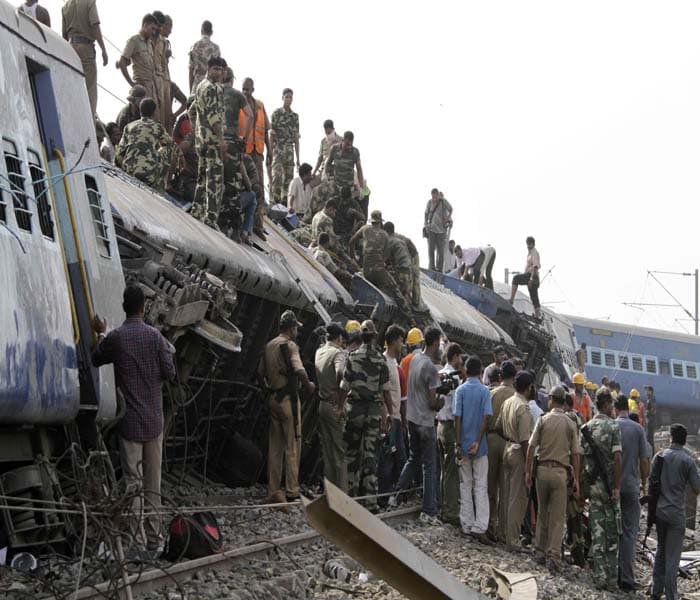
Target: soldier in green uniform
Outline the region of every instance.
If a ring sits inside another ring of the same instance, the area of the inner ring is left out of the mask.
[[[411,259],[411,293],[409,297],[415,311],[424,311],[427,309],[423,304],[420,284],[421,278],[420,257],[416,247],[411,239],[401,234],[395,233],[394,235],[405,243]]]
[[[378,489],[377,469],[380,434],[388,431],[391,426],[392,401],[389,374],[386,360],[379,349],[374,343],[377,333],[374,323],[370,320],[366,320],[361,325],[362,346],[349,354],[345,367],[341,387],[348,395],[348,403],[349,407],[345,433],[345,443],[347,451],[349,495],[354,496],[375,495]],[[377,498],[371,498],[366,503],[368,510],[377,511]]]
[[[156,108],[155,100],[146,97],[140,104],[141,119],[131,123],[125,128],[115,156],[115,164],[129,174],[155,189],[163,190],[167,175],[176,155],[177,149],[171,137],[165,130],[161,124],[153,119]]]
[[[382,216],[381,211],[376,210],[371,213],[371,223],[363,226],[350,239],[349,246],[352,250],[360,239],[364,242],[362,269],[365,279],[393,298],[412,327],[415,323],[413,312],[410,305],[400,290],[395,280],[387,270],[386,266],[388,235],[382,228]]]
[[[594,583],[599,590],[617,591],[619,526],[620,520],[619,501],[621,470],[621,436],[619,426],[613,418],[613,401],[611,391],[606,387],[601,387],[596,394],[596,405],[599,412],[586,425],[590,433],[594,444],[599,450],[601,461],[595,461],[593,448],[584,435],[582,441],[586,463],[586,478],[590,485],[589,495],[590,501],[589,520],[591,531],[591,553]],[[610,487],[605,484],[605,477]]]
[[[195,100],[197,118],[194,130],[196,146],[200,162],[200,177],[195,195],[195,204],[192,209],[192,215],[218,230],[217,222],[224,189],[224,161],[227,151],[224,135],[225,116],[224,112],[223,91],[219,84],[223,76],[223,69],[227,67],[225,61],[217,56],[209,59],[207,77],[196,87]]]
[[[343,136],[343,141],[333,146],[330,151],[326,164],[326,169],[331,168],[335,178],[335,183],[338,189],[342,189],[344,187],[353,188],[354,184],[355,169],[357,169],[357,176],[360,189],[364,188],[365,183],[360,158],[360,152],[354,145],[354,134],[350,131],[346,131]]]
[[[296,165],[297,169],[300,163],[299,156],[299,115],[290,109],[293,98],[293,91],[287,87],[283,91],[283,106],[274,111],[271,118],[270,141],[273,155],[272,164],[271,196],[274,202],[286,205],[289,185],[294,177],[295,155],[296,151]]]
[[[350,187],[343,187],[340,191],[338,199],[338,206],[337,215],[334,221],[334,229],[338,237],[344,245],[346,244],[357,228],[365,223],[366,216],[357,200],[352,195]]]
[[[322,181],[319,185],[315,187],[312,193],[311,201],[306,213],[304,214],[303,223],[307,224],[311,224],[315,215],[319,212],[323,210],[328,200],[336,198],[336,193],[335,184],[332,177]]]
[[[411,259],[408,248],[404,241],[395,235],[395,228],[393,222],[386,222],[383,226],[389,237],[387,244],[387,250],[388,254],[387,261],[390,267],[390,272],[396,281],[402,294],[407,298],[411,298],[412,292],[412,282]]]
[[[567,489],[568,496],[567,507],[567,533],[566,540],[570,548],[571,561],[576,565],[580,567],[584,567],[586,563],[586,558],[588,554],[588,547],[583,525],[583,506],[581,494],[577,498],[573,491],[573,481],[570,479]],[[564,409],[566,414],[572,421],[575,425],[579,436],[579,445],[580,443],[580,430],[584,423],[582,415],[573,408],[573,398],[571,394],[567,394],[565,400]]]

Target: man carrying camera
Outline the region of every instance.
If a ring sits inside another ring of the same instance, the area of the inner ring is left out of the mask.
[[[461,372],[463,368],[462,349],[458,344],[450,343],[446,349],[447,365],[440,371],[441,385],[437,392],[444,395],[444,405],[437,415],[438,425],[437,430],[438,444],[442,459],[440,487],[442,501],[441,520],[447,523],[459,526],[459,470],[455,460],[455,443],[457,439],[455,433],[453,410],[455,391],[462,381]]]

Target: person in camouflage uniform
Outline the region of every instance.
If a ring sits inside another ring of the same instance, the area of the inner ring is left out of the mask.
[[[343,244],[347,244],[349,240],[358,227],[365,223],[366,216],[356,199],[352,197],[351,189],[348,187],[343,187],[340,191],[338,202],[338,209],[334,224],[334,229],[336,234]]]
[[[349,496],[375,495],[378,490],[377,468],[380,434],[387,431],[391,424],[392,398],[391,400],[389,374],[386,360],[379,349],[374,344],[377,333],[374,323],[368,319],[361,324],[362,345],[348,356],[343,375],[341,387],[348,395],[347,419],[344,439],[347,450]],[[377,498],[369,498],[366,503],[368,510],[377,511]]]
[[[408,250],[411,261],[411,292],[409,297],[415,311],[424,311],[427,309],[423,304],[420,284],[421,278],[420,257],[416,247],[411,239],[401,234],[395,233],[395,237],[404,242]]]
[[[219,46],[211,41],[211,37],[213,33],[212,23],[209,21],[203,21],[201,28],[202,38],[193,45],[189,53],[189,73],[190,93],[195,93],[198,84],[207,77],[208,67],[208,63],[211,58],[217,58],[221,56]]]
[[[621,469],[621,436],[619,426],[613,419],[613,400],[610,390],[606,387],[601,387],[596,393],[596,405],[599,412],[586,425],[591,434],[593,441],[602,454],[605,474],[600,474],[598,465],[594,460],[592,447],[582,435],[582,444],[586,461],[586,479],[590,486],[589,491],[590,506],[589,513],[589,525],[591,529],[591,554],[594,583],[599,590],[617,591],[618,565],[618,544],[620,532],[620,509],[619,500]],[[604,481],[606,476],[611,488],[610,493]]]
[[[131,123],[125,128],[115,156],[115,164],[134,177],[157,190],[163,190],[168,173],[176,156],[177,148],[171,138],[160,123],[152,119],[156,109],[156,102],[150,98],[145,98],[140,105],[141,118]]]
[[[362,268],[365,279],[393,298],[405,316],[406,320],[413,326],[415,322],[411,307],[392,276],[387,270],[386,266],[388,235],[382,228],[382,215],[381,211],[376,210],[371,213],[371,223],[363,226],[350,239],[349,246],[352,250],[360,239],[364,242]]]
[[[272,162],[272,170],[271,191],[272,201],[278,203],[286,205],[287,201],[287,193],[290,183],[294,177],[295,157],[296,151],[296,167],[299,168],[300,161],[299,156],[299,115],[290,109],[293,99],[293,91],[287,87],[283,91],[283,106],[274,111],[271,118],[270,141],[273,155]]]
[[[218,215],[224,189],[224,161],[227,151],[224,135],[224,114],[223,91],[219,83],[226,65],[222,58],[210,58],[207,78],[198,85],[195,97],[197,120],[194,128],[196,145],[200,163],[200,175],[204,172],[204,177],[199,179],[192,214],[196,218],[205,222],[212,227],[217,228]]]
[[[581,496],[575,497],[573,491],[572,481],[569,481],[568,489],[567,514],[567,534],[566,539],[570,549],[571,561],[576,565],[580,567],[585,567],[589,546],[583,523],[583,504]],[[574,423],[579,433],[579,443],[581,442],[580,437],[580,430],[584,423],[583,418],[580,413],[573,408],[573,399],[571,395],[567,394],[565,400],[565,413]]]
[[[350,131],[346,131],[343,136],[343,141],[333,146],[330,151],[325,166],[326,170],[331,169],[334,175],[337,188],[341,189],[344,187],[353,188],[355,182],[354,177],[356,168],[360,190],[364,188],[364,184],[363,172],[360,159],[360,153],[358,149],[354,147],[354,134]]]
[[[411,258],[406,244],[395,235],[395,228],[393,222],[386,222],[383,227],[389,237],[387,244],[388,258],[387,262],[390,266],[390,272],[395,279],[402,293],[407,299],[411,298],[412,288]]]
[[[312,193],[310,204],[302,220],[306,224],[311,224],[315,215],[324,209],[327,201],[331,199],[336,199],[336,190],[334,180],[331,178],[322,181],[319,185],[315,187]]]

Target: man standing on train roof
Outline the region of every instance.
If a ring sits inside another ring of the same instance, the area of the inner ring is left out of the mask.
[[[447,234],[447,230],[452,227],[452,207],[436,187],[431,190],[431,198],[427,203],[424,215],[424,223],[423,232],[428,241],[429,263],[429,270],[443,271],[445,243],[445,238]]]
[[[535,238],[529,235],[526,239],[526,245],[528,250],[525,271],[515,276],[512,281],[512,285],[510,303],[513,304],[518,286],[523,285],[527,285],[531,300],[537,320],[541,318],[541,312],[538,291],[540,283],[540,278],[541,263],[539,253],[535,247]]]
[[[26,0],[24,4],[20,5],[18,8],[19,11],[33,18],[47,27],[51,28],[50,16],[48,10],[38,4],[38,0]]]
[[[220,84],[226,64],[222,58],[211,58],[206,79],[199,84],[196,91],[195,100],[197,115],[197,121],[195,129],[195,140],[200,163],[198,189],[195,193],[195,204],[192,208],[192,216],[207,223],[211,227],[218,229],[217,223],[224,190],[224,162],[227,156],[227,147],[224,137],[225,119],[223,95],[223,89]],[[200,167],[204,162],[204,169]]]
[[[322,140],[320,146],[318,160],[313,172],[313,176],[316,176],[320,169],[322,175],[322,179],[327,179],[328,177],[325,170],[325,165],[331,149],[334,145],[342,142],[343,138],[335,132],[333,120],[327,119],[323,124],[325,135]]]
[[[211,58],[220,57],[221,55],[219,46],[210,40],[213,33],[213,27],[211,21],[205,20],[201,26],[201,33],[202,37],[191,48],[189,54],[189,78],[190,94],[194,94],[197,86],[202,80],[206,78],[208,70],[208,63]]]
[[[267,343],[258,367],[258,374],[265,382],[270,390],[270,424],[268,454],[268,503],[278,503],[299,499],[299,482],[298,478],[301,450],[301,402],[295,385],[298,380],[312,396],[315,391],[315,384],[310,381],[300,357],[299,349],[295,341],[300,324],[293,311],[287,310],[280,316],[279,327],[279,335]],[[286,494],[282,492],[281,486],[283,473],[285,482]]]
[[[155,79],[155,60],[153,40],[159,27],[156,18],[151,14],[147,14],[143,17],[141,28],[138,34],[133,36],[128,40],[117,65],[128,84],[132,87],[137,84],[141,85],[147,90],[147,96],[157,101],[159,97]],[[160,122],[160,113],[157,106],[154,119]],[[127,68],[130,64],[132,67],[133,79]]]
[[[294,177],[294,167],[298,169],[300,165],[299,142],[299,115],[291,109],[293,98],[293,89],[285,88],[282,93],[283,106],[272,113],[269,137],[273,153],[272,161],[271,202],[275,203],[286,204],[288,188]]]
[[[383,220],[381,211],[376,210],[371,213],[371,223],[363,226],[350,239],[349,246],[351,251],[360,239],[364,242],[362,271],[365,279],[393,298],[407,320],[413,324],[414,318],[411,306],[386,268],[387,248],[389,237],[382,227]]]
[[[569,393],[573,400],[573,408],[582,416],[584,423],[588,422],[592,416],[592,409],[590,397],[584,389],[585,383],[585,376],[581,373],[575,373],[572,378],[572,382],[574,386],[574,391]]]
[[[499,345],[493,351],[492,355],[494,360],[485,368],[483,375],[483,384],[489,387],[492,383],[491,379],[492,373],[500,369],[502,364],[507,358],[507,354],[504,348]]]
[[[62,37],[69,42],[81,60],[92,114],[95,115],[97,104],[97,69],[94,45],[96,41],[99,45],[102,53],[103,66],[108,65],[108,56],[103,39],[100,24],[100,19],[97,11],[96,0],[67,0],[62,9]]]
[[[343,136],[343,141],[333,146],[330,151],[326,164],[326,169],[332,168],[334,174],[336,187],[339,190],[345,187],[353,189],[354,183],[355,168],[357,170],[357,176],[360,189],[364,188],[364,179],[359,150],[354,145],[354,135],[352,131],[346,131]]]
[[[162,382],[174,379],[176,372],[173,357],[175,350],[159,331],[144,322],[145,294],[139,285],[128,285],[124,291],[122,305],[127,317],[121,326],[107,333],[107,323],[96,315],[91,326],[99,338],[92,355],[92,364],[97,367],[113,363],[117,387],[125,400],[125,412],[117,427],[122,468],[128,484],[141,490],[147,502],[146,511],[154,515],[147,518],[145,525],[147,551],[155,553],[160,543],[161,522],[157,515],[161,502],[161,471],[164,421],[162,393]],[[136,515],[141,513],[137,506]]]

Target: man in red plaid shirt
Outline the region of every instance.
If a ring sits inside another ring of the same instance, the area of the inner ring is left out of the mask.
[[[132,284],[124,290],[123,307],[127,317],[122,325],[106,334],[107,324],[96,315],[92,327],[98,335],[98,342],[92,357],[93,365],[98,366],[113,363],[117,386],[124,398],[126,405],[125,413],[118,426],[120,453],[123,472],[129,486],[143,491],[146,503],[145,510],[154,513],[160,506],[161,464],[164,420],[161,389],[163,381],[173,379],[175,375],[174,348],[159,331],[144,322],[145,297],[141,287]],[[161,525],[158,516],[151,516],[146,521],[147,550],[156,551],[159,545]]]

